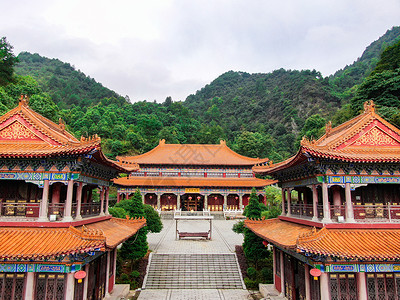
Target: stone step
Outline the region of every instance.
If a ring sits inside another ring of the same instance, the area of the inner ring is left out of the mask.
[[[239,289],[244,288],[243,282],[236,258],[235,254],[153,254],[150,259],[148,269],[143,288],[148,289],[217,289]]]

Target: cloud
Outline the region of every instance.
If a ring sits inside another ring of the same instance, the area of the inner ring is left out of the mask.
[[[228,0],[201,1],[197,0],[139,1],[117,0],[112,2],[103,0],[35,1],[22,0],[15,3],[5,3],[2,8],[7,12],[0,20],[4,35],[15,48],[16,53],[23,51],[36,52],[44,56],[56,58],[74,65],[78,69],[120,94],[129,96],[131,100],[155,100],[162,102],[169,95],[175,100],[182,100],[228,70],[266,73],[282,67],[289,69],[316,69],[326,76],[351,63],[359,57],[367,46],[398,22],[400,3],[395,0],[386,0],[384,4],[372,0],[336,1],[304,0],[272,1],[252,0],[248,1]]]

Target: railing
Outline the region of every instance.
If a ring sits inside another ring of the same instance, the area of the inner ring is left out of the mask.
[[[312,218],[313,216],[313,206],[309,204],[291,204],[290,208],[291,214],[292,215],[294,215],[307,218]]]
[[[81,206],[81,215],[84,219],[84,217],[88,217],[101,214],[100,213],[100,209],[101,205],[100,203],[82,203]]]
[[[400,205],[374,205],[354,205],[353,207],[354,213],[354,217],[357,222],[400,222]]]
[[[400,222],[400,205],[367,204],[363,205],[353,205],[354,220],[357,222],[373,223],[396,222]],[[309,204],[291,204],[290,210],[291,216],[309,219],[313,218],[313,207]],[[329,205],[331,220],[334,222],[346,222],[346,205]],[[317,219],[322,220],[324,216],[323,211],[323,205],[317,205]]]
[[[346,216],[345,213],[345,205],[332,205],[330,206],[330,210],[331,220],[333,221],[340,222],[344,222]]]
[[[51,221],[53,217],[50,216],[57,216],[55,217],[58,221],[58,219],[63,218],[64,214],[65,205],[64,203],[60,203],[52,204],[51,202],[48,206],[48,217],[50,217]]]
[[[3,203],[0,203],[0,210],[1,216],[11,216],[30,217],[38,217],[39,215],[39,208],[40,204],[38,203],[14,203],[7,202]]]

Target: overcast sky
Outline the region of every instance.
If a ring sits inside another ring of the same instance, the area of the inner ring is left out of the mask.
[[[223,73],[230,70],[252,73],[267,73],[279,68],[292,69],[315,69],[327,76],[356,60],[370,43],[382,36],[389,29],[400,24],[400,0],[264,0],[157,0],[65,0],[20,0],[10,1],[0,0],[1,7],[0,24],[0,37],[5,36],[14,49],[15,54],[26,51],[70,63],[87,75],[123,96],[128,95],[132,101],[145,100],[163,102],[168,95],[174,100],[183,100],[190,94],[194,93]]]

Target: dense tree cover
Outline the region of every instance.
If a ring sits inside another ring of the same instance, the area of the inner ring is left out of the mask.
[[[365,77],[367,77],[376,66],[380,58],[382,51],[389,46],[392,45],[400,40],[400,27],[394,27],[389,30],[380,38],[376,41],[370,44],[363,53],[361,57],[357,59],[354,63],[338,71],[332,76],[331,75],[330,80],[333,85],[336,92],[345,100],[349,100],[353,97],[356,90],[355,86],[361,84]]]
[[[51,59],[43,57],[36,53],[32,54],[27,52],[23,52],[18,55],[19,62],[15,69],[16,74],[26,76],[28,75],[32,77],[38,82],[41,89],[49,94],[52,100],[61,108],[68,108],[74,105],[81,107],[89,106],[98,102],[99,99],[106,98],[117,98],[119,103],[127,101],[114,92],[104,87],[93,79],[73,67],[68,63],[64,63],[57,59]]]
[[[5,37],[0,38],[0,86],[4,86],[12,82],[14,70],[14,66],[17,62],[18,60],[15,56],[12,51],[13,47],[10,45]]]

